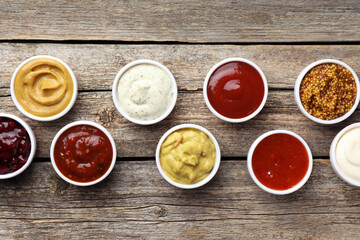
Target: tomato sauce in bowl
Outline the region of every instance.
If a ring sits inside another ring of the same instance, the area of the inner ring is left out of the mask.
[[[52,150],[53,156],[52,161],[54,162],[60,176],[76,183],[92,183],[107,175],[112,169],[115,162],[116,154],[114,150],[113,140],[108,137],[111,135],[104,132],[105,129],[101,129],[93,123],[92,125],[84,124],[80,124],[72,126],[60,131],[54,139]]]
[[[226,121],[233,122],[240,122],[248,120],[260,112],[266,101],[267,95],[267,84],[265,76],[260,69],[255,64],[248,60],[239,58],[230,58],[223,61],[214,66],[209,72],[204,83],[204,95],[205,101],[211,111],[220,118]]]
[[[276,131],[272,131],[262,135],[254,142],[249,151],[248,158],[248,168],[253,179],[259,186],[265,190],[275,194],[286,194],[297,190],[306,182],[311,172],[312,166],[312,158],[310,150],[304,140],[294,133],[283,130],[278,130]]]

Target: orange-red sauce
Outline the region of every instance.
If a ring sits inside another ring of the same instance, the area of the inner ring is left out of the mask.
[[[266,137],[258,144],[254,151],[252,158],[252,166],[255,176],[262,184],[271,189],[276,190],[285,190],[294,186],[304,178],[309,167],[309,157],[305,147],[300,140],[288,134],[278,133]]]

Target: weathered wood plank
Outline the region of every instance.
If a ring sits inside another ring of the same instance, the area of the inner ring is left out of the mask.
[[[73,70],[78,80],[80,90],[110,90],[117,72],[126,64],[137,59],[148,58],[161,62],[170,69],[176,79],[179,89],[186,90],[193,90],[202,89],[205,76],[214,64],[226,58],[233,57],[243,57],[255,62],[263,71],[267,78],[270,88],[292,89],[299,73],[309,64],[317,60],[327,58],[334,58],[344,61],[359,73],[360,69],[359,55],[360,45],[340,46],[325,46],[321,45],[307,46],[281,45],[254,45],[250,46],[222,45],[127,45],[69,44],[37,44],[33,43],[21,44],[0,43],[0,89],[9,87],[12,74],[18,65],[27,58],[36,55],[50,55],[58,57],[65,61]]]
[[[293,91],[287,91],[271,90],[265,108],[253,119],[245,123],[233,124],[225,122],[217,118],[208,110],[203,99],[202,91],[187,91],[179,93],[178,101],[173,112],[164,120],[156,125],[148,126],[139,126],[124,119],[116,109],[113,103],[110,91],[102,92],[88,92],[80,93],[72,110],[64,117],[58,120],[50,122],[39,122],[26,119],[33,129],[37,138],[38,144],[37,157],[49,157],[49,151],[52,139],[60,128],[73,121],[80,120],[88,120],[95,121],[103,125],[110,131],[116,142],[119,157],[147,157],[154,156],[157,144],[162,135],[170,128],[176,125],[184,123],[194,123],[206,127],[218,140],[223,156],[230,157],[246,157],[248,150],[255,139],[263,133],[276,129],[284,129],[296,132],[308,142],[314,156],[328,156],[331,141],[340,130],[351,123],[360,121],[360,114],[358,110],[347,120],[334,126],[325,126],[317,124],[306,118],[297,108],[293,95]],[[10,97],[1,97],[0,112],[10,112],[25,118],[15,107]]]
[[[103,1],[99,0],[73,1],[66,0],[56,1],[1,1],[0,2],[0,39],[86,40],[154,41],[218,42],[290,42],[323,41],[327,42],[340,41],[360,41],[359,27],[360,7],[356,0],[338,1],[321,0],[317,1],[282,1],[270,2],[266,0],[246,1],[203,1],[199,0],[179,1],[160,0],[152,1]]]
[[[65,236],[70,239],[116,239],[134,237],[142,239],[196,239],[200,238],[213,239],[258,239],[262,238],[269,239],[356,239],[360,238],[359,214],[360,208],[359,189],[348,185],[338,178],[333,171],[328,160],[315,160],[313,174],[304,187],[295,193],[287,196],[276,196],[266,193],[256,186],[249,176],[245,161],[223,161],[215,178],[208,184],[196,190],[180,190],[166,183],[157,171],[155,161],[135,161],[117,162],[113,171],[106,180],[95,186],[84,188],[71,186],[57,176],[50,163],[42,162],[34,162],[27,171],[14,179],[0,182],[0,239],[36,239],[40,236],[44,239],[61,239]]]

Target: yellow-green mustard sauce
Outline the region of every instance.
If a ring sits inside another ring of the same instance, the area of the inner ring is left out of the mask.
[[[181,184],[194,184],[206,178],[214,167],[216,156],[215,146],[209,136],[200,130],[192,128],[183,128],[185,129],[180,129],[170,134],[163,143],[160,150],[160,162],[163,170],[170,179]]]

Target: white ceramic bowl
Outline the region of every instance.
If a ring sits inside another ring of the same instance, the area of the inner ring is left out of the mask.
[[[64,180],[71,184],[78,186],[88,186],[93,185],[100,182],[106,178],[110,173],[114,167],[114,166],[116,162],[116,146],[114,141],[112,137],[108,131],[102,126],[94,122],[88,121],[78,121],[68,124],[58,131],[58,132],[55,136],[52,142],[50,150],[50,156],[52,165],[57,174]],[[54,155],[54,151],[55,145],[58,139],[63,132],[70,128],[74,126],[78,126],[79,125],[89,125],[99,129],[100,130],[108,137],[111,143],[113,152],[113,155],[111,164],[109,168],[105,173],[104,175],[97,179],[93,181],[89,182],[80,182],[74,181],[68,178],[61,173],[57,166],[55,162]]]
[[[313,162],[312,154],[309,147],[305,141],[298,135],[290,131],[284,130],[274,130],[263,134],[255,140],[253,144],[251,146],[248,153],[247,162],[248,168],[250,175],[255,183],[262,189],[270,193],[277,195],[283,195],[292,193],[296,191],[302,187],[307,181],[310,176],[311,172],[312,172]],[[284,190],[274,190],[270,188],[267,187],[260,182],[255,175],[252,166],[252,158],[254,151],[259,143],[265,138],[269,136],[275,134],[279,134],[277,133],[281,133],[290,135],[297,138],[304,146],[307,152],[309,159],[309,166],[307,171],[305,175],[301,181],[294,186],[288,189]]]
[[[77,94],[78,90],[76,77],[70,67],[64,62],[60,59],[55,57],[44,55],[40,55],[38,56],[34,56],[27,59],[20,64],[16,69],[12,76],[10,87],[11,95],[13,101],[15,105],[21,113],[30,118],[39,121],[50,121],[55,120],[65,115],[73,106],[77,97]],[[15,94],[14,88],[15,78],[19,70],[28,62],[39,58],[49,58],[57,61],[64,65],[67,70],[68,70],[73,81],[74,86],[73,93],[71,100],[68,106],[61,112],[53,116],[47,117],[42,117],[36,116],[28,112],[21,106],[16,97]]]
[[[167,67],[166,67],[158,62],[151,60],[145,59],[141,59],[129,63],[122,68],[118,73],[115,78],[112,89],[112,94],[114,103],[120,114],[128,120],[134,123],[141,125],[149,125],[154,124],[161,121],[167,117],[170,114],[174,107],[176,103],[177,97],[177,85],[174,77]],[[166,72],[170,78],[172,83],[173,91],[173,98],[171,103],[168,109],[159,117],[155,119],[151,120],[141,120],[130,116],[127,112],[123,110],[118,102],[118,95],[117,90],[120,78],[127,70],[134,66],[140,64],[149,64],[154,65],[160,68]]]
[[[31,148],[29,156],[27,161],[21,168],[14,172],[13,173],[3,174],[0,175],[0,179],[6,179],[14,177],[18,175],[24,171],[31,163],[35,155],[36,149],[36,139],[34,134],[30,126],[24,121],[20,118],[12,114],[0,113],[0,117],[6,117],[14,120],[24,127],[28,134],[30,138]]]
[[[261,111],[265,104],[267,99],[268,93],[268,86],[266,78],[263,72],[262,71],[256,64],[249,60],[242,58],[228,58],[219,62],[212,67],[206,76],[203,86],[203,94],[205,102],[210,111],[216,116],[221,119],[225,121],[235,123],[244,122],[254,117]],[[241,118],[237,118],[235,119],[226,117],[217,112],[212,106],[208,99],[207,88],[209,80],[215,70],[216,70],[222,65],[229,62],[234,62],[234,61],[247,63],[248,64],[256,69],[260,75],[263,81],[264,87],[264,96],[262,101],[259,107],[251,114],[245,117]]]
[[[346,119],[347,118],[354,112],[358,105],[360,98],[360,90],[359,79],[357,75],[352,68],[343,62],[338,60],[332,59],[324,59],[315,62],[309,65],[305,68],[302,71],[297,78],[294,89],[294,94],[297,105],[301,112],[307,117],[313,121],[322,124],[333,124],[338,123]],[[342,116],[335,119],[329,120],[324,120],[313,116],[307,112],[301,102],[300,97],[300,86],[302,81],[305,76],[312,68],[316,66],[325,63],[332,63],[340,65],[348,69],[354,77],[356,85],[357,90],[357,94],[353,107],[346,113]]]
[[[352,179],[345,175],[341,169],[339,167],[336,160],[336,156],[335,153],[336,147],[341,137],[348,131],[354,128],[356,128],[360,127],[360,123],[355,123],[346,127],[339,132],[334,138],[331,144],[330,151],[330,159],[332,167],[336,174],[344,181],[354,186],[360,187],[360,182],[358,182]]]
[[[162,137],[159,142],[157,146],[156,153],[156,161],[157,167],[160,173],[165,180],[169,183],[179,188],[186,189],[193,189],[202,186],[210,181],[215,175],[218,170],[219,166],[220,166],[221,156],[220,148],[217,141],[213,135],[206,129],[205,128],[198,125],[192,124],[180,124],[168,130]],[[215,146],[216,156],[214,167],[207,177],[200,181],[196,183],[192,184],[184,184],[178,183],[170,179],[163,170],[160,161],[160,152],[161,146],[167,137],[173,132],[180,129],[184,129],[185,128],[190,128],[197,129],[207,134],[210,138]]]

